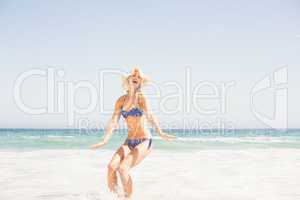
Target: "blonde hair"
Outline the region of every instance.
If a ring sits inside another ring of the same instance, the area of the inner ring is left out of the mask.
[[[129,87],[128,78],[136,73],[138,73],[142,80],[141,79],[140,87],[138,89],[139,92],[141,92],[141,87],[148,83],[150,81],[139,68],[134,68],[131,72],[131,73],[125,76],[122,76],[122,85],[125,91],[128,91],[129,89]]]

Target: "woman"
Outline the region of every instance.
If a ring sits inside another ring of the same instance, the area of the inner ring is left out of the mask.
[[[121,115],[124,117],[128,128],[128,136],[123,145],[116,151],[108,165],[108,173],[107,178],[109,190],[116,193],[117,191],[117,172],[119,173],[123,187],[125,197],[130,198],[132,191],[132,180],[129,174],[130,169],[138,164],[150,153],[152,140],[150,136],[151,136],[149,131],[145,125],[145,120],[148,120],[154,128],[157,133],[165,140],[170,140],[176,138],[173,136],[162,132],[156,119],[151,113],[145,96],[142,94],[141,89],[146,80],[142,73],[139,69],[134,69],[130,75],[125,80],[123,86],[125,86],[127,90],[127,94],[120,97],[115,104],[114,112],[110,121],[105,131],[104,137],[102,141],[91,146],[92,150],[101,147],[107,143],[111,136],[115,128],[117,128],[119,119]]]

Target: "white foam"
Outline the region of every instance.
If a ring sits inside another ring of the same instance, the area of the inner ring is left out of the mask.
[[[255,136],[251,137],[247,136],[248,137],[177,137],[178,142],[179,141],[194,142],[220,142],[235,143],[246,142],[265,143],[280,143],[284,142],[293,143],[299,143],[299,140],[295,140],[294,138],[286,137],[275,137],[269,136],[271,137],[265,136]],[[154,139],[161,140],[163,140],[159,137],[154,137]]]
[[[69,135],[39,135],[35,136],[31,135],[24,135],[20,136],[20,138],[29,139],[34,139],[49,138],[61,139],[64,138],[75,138],[75,136]]]
[[[300,149],[265,149],[231,150],[204,150],[192,153],[160,151],[153,149],[150,155],[139,165],[130,172],[134,182],[134,199],[152,200],[156,199],[169,200],[197,200],[201,199],[210,200],[224,199],[231,200],[245,199],[250,200],[293,200],[299,198],[300,194]],[[37,150],[25,152],[0,151],[0,164],[1,168],[0,177],[1,186],[0,199],[21,200],[48,199],[63,200],[108,200],[116,198],[107,192],[106,177],[107,164],[114,152],[107,150],[100,150],[96,151],[86,150]]]

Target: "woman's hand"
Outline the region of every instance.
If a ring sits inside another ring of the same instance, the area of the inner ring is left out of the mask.
[[[177,138],[175,137],[177,136],[171,135],[169,135],[165,133],[163,133],[160,135],[162,139],[167,141],[171,141]]]
[[[103,146],[106,144],[104,141],[101,141],[101,142],[91,145],[90,148],[94,150]]]

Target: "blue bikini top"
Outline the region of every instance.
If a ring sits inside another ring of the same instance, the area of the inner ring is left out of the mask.
[[[128,111],[123,110],[123,108],[121,108],[121,115],[125,118],[127,118],[129,116],[133,116],[138,117],[143,115],[143,111],[136,107]]]

